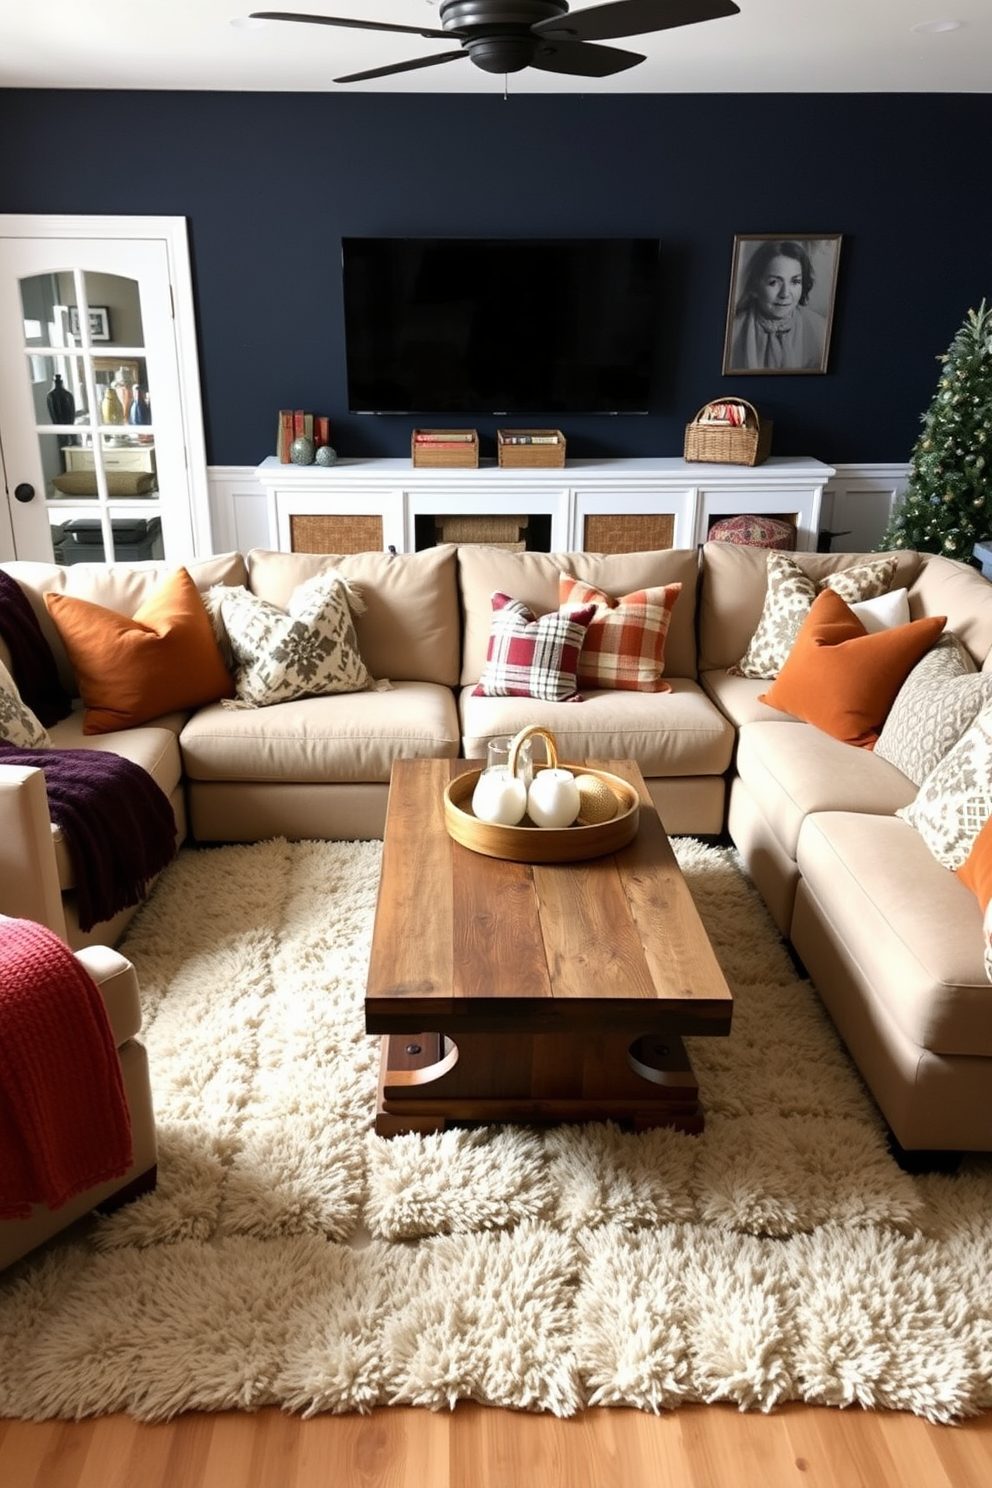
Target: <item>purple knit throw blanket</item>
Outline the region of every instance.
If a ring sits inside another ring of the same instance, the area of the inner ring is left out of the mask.
[[[39,767],[44,772],[51,820],[60,827],[74,868],[79,924],[83,931],[140,901],[150,880],[170,862],[176,853],[176,825],[172,807],[165,794],[145,770],[122,756],[96,749],[28,749],[0,742],[0,763]]]
[[[0,633],[10,652],[13,677],[23,700],[46,728],[66,717],[71,710],[71,698],[61,683],[56,661],[29,600],[15,579],[0,568]]]

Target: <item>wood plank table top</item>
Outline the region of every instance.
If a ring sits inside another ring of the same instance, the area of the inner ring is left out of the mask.
[[[498,1043],[518,1055],[522,1038],[530,1040],[529,1068],[547,1064],[547,1037],[569,1040],[572,1062],[589,1063],[591,1046],[612,1037],[624,1051],[643,1035],[665,1040],[652,1046],[691,1074],[680,1036],[730,1032],[732,996],[638,767],[627,761],[590,762],[628,781],[640,795],[639,829],[630,844],[604,857],[564,864],[527,864],[491,858],[454,842],[444,826],[445,785],[473,764],[464,760],[399,760],[393,767],[365,1004],[367,1032],[395,1036],[384,1041],[382,1086],[392,1070],[397,1093],[422,1106],[429,1083],[440,1094],[446,1082],[460,1091],[447,1119],[461,1119],[469,1098],[467,1058],[491,1065]],[[579,1092],[545,1091],[539,1111],[550,1119],[581,1119],[571,1106],[589,1090],[589,1076]],[[532,1077],[524,1075],[518,1108],[532,1115],[514,1115],[510,1105],[506,1119],[533,1119],[538,1098]],[[626,1059],[647,1082],[665,1080],[645,1072],[638,1054]],[[487,1112],[497,1096],[479,1091],[478,1108]],[[412,1129],[380,1120],[379,1129]]]

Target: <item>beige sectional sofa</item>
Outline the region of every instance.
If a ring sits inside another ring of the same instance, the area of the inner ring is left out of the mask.
[[[213,704],[120,734],[84,737],[77,715],[51,730],[54,743],[117,749],[149,768],[175,803],[178,828],[204,842],[255,840],[266,836],[352,838],[381,835],[391,762],[409,756],[478,757],[488,738],[538,721],[554,731],[563,759],[634,758],[671,834],[705,836],[729,831],[780,929],[791,939],[902,1147],[992,1150],[992,993],[983,968],[982,916],[976,900],[894,812],[916,796],[916,784],[869,750],[853,748],[757,700],[768,684],[727,673],[746,648],[765,601],[765,552],[713,542],[696,550],[617,555],[520,553],[481,545],[444,545],[413,554],[310,555],[264,552],[225,555],[189,566],[201,592],[218,583],[243,586],[283,607],[296,586],[326,567],[336,567],[361,588],[367,608],[354,622],[363,660],[390,688],[240,710]],[[592,692],[580,703],[474,696],[486,656],[493,590],[509,593],[538,613],[557,608],[559,570],[618,596],[648,586],[681,583],[666,644],[667,693]],[[39,772],[0,767],[0,910],[42,919],[75,943],[116,939],[130,911],[81,935],[74,914],[70,865],[50,824]],[[912,616],[943,614],[981,667],[992,652],[992,586],[973,570],[941,558],[904,553],[893,584],[908,587]],[[163,564],[53,566],[8,564],[34,604],[69,684],[72,672],[45,609],[43,593],[53,587],[132,614],[162,574]],[[795,560],[817,578],[861,560],[857,555],[796,554]]]

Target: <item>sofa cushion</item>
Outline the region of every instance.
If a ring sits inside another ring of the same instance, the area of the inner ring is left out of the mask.
[[[945,617],[931,617],[870,634],[838,593],[827,587],[815,598],[793,647],[778,676],[760,700],[796,715],[849,744],[871,747],[904,679],[919,657],[934,644],[943,628]]]
[[[987,704],[978,714],[973,723],[922,783],[914,800],[897,813],[919,832],[934,857],[947,869],[957,869],[964,863],[981,828],[992,814],[992,704]]]
[[[642,589],[616,598],[564,571],[559,577],[559,610],[594,604],[595,612],[586,630],[579,659],[578,684],[580,688],[606,688],[652,692],[670,691],[669,684],[662,679],[665,663],[665,646],[673,607],[681,592],[681,583]]]
[[[768,551],[735,544],[706,542],[701,549],[698,613],[700,673],[736,665],[744,654],[761,618],[767,589]],[[788,555],[789,560],[811,579],[818,590],[827,579],[850,568],[877,561],[881,554],[819,553],[800,551]],[[945,613],[943,607],[912,609],[912,589],[925,557],[914,551],[907,550],[885,555],[896,562],[890,589],[909,587],[912,619],[928,613]]]
[[[738,733],[736,768],[781,846],[794,861],[801,824],[812,813],[835,810],[870,814],[893,813],[913,799],[915,785],[891,764],[876,758],[872,751],[855,749],[806,723],[771,721],[743,724]]]
[[[131,616],[176,565],[159,560],[61,565],[21,560],[4,564],[4,568],[19,584],[29,600],[56,660],[61,680],[72,696],[78,696],[75,674],[57,628],[47,609],[45,595],[49,593],[66,594]],[[241,554],[230,552],[188,562],[184,565],[202,595],[216,584],[245,584],[248,572]]]
[[[495,698],[475,696],[473,688],[462,689],[459,702],[463,739],[462,753],[468,758],[484,758],[489,738],[512,734],[535,722],[549,728],[555,736],[562,761],[571,762],[626,758],[638,764],[645,778],[720,775],[730,766],[735,736],[733,727],[694,681],[673,677],[669,694],[607,691],[584,693],[582,704],[545,702],[526,698]]]
[[[909,598],[912,617],[941,613],[947,615],[947,630],[957,635],[977,664],[988,670],[992,663],[992,583],[969,564],[937,554],[927,555],[909,589]]]
[[[49,735],[36,716],[24,702],[14,681],[6,666],[0,660],[0,741],[28,748],[45,748],[50,746]]]
[[[354,620],[360,654],[373,677],[456,685],[460,676],[461,636],[455,548],[448,544],[405,554],[382,552],[326,555],[253,550],[248,556],[249,587],[253,593],[284,609],[297,585],[328,569],[334,568],[361,591],[366,610]]]
[[[992,699],[992,673],[980,673],[967,650],[956,636],[946,633],[937,644],[916,663],[901,687],[880,732],[875,747],[876,754],[888,760],[919,785],[941,761],[971,724],[983,706]]]
[[[512,595],[538,616],[558,608],[559,573],[563,570],[609,594],[621,594],[681,582],[683,591],[673,611],[665,646],[665,676],[670,679],[676,676],[696,678],[695,614],[698,562],[696,551],[675,549],[623,554],[512,552],[480,544],[461,544],[457,550],[458,574],[464,617],[464,634],[461,673],[462,684],[475,684],[485,666],[490,628],[492,592],[499,591]]]
[[[486,664],[475,690],[477,696],[504,697],[530,697],[548,702],[581,701],[577,687],[578,661],[587,626],[596,610],[593,605],[568,611],[553,611],[536,618],[527,607],[507,594],[498,592],[491,595],[492,617]]]
[[[744,676],[774,679],[784,666],[792,651],[804,621],[810,613],[819,590],[831,589],[848,602],[863,601],[883,594],[891,588],[896,564],[893,558],[877,559],[828,576],[818,585],[791,557],[779,552],[768,552],[767,557],[767,575],[765,599],[759,622],[744,654],[731,669]]]
[[[44,596],[72,663],[86,711],[84,733],[97,734],[141,724],[173,710],[191,708],[231,694],[233,690],[205,605],[188,571],[182,567],[164,578],[131,616],[69,595],[49,593]]]
[[[352,585],[332,569],[306,580],[292,593],[284,610],[242,587],[220,586],[208,594],[208,606],[214,607],[233,657],[235,693],[239,704],[260,708],[300,697],[356,692],[370,686],[373,681],[360,655],[352,616],[364,607]]]
[[[942,1055],[992,1056],[992,998],[984,970],[980,910],[975,899],[954,874],[936,864],[918,835],[897,817],[829,811],[806,819],[798,843],[798,863],[808,891],[828,920],[832,933],[869,991],[861,1016],[871,1020],[875,1003],[917,1046]]]
[[[394,759],[420,757],[457,757],[460,739],[457,713],[451,689],[434,684],[400,681],[384,692],[371,691],[289,701],[263,709],[233,709],[217,704],[200,709],[185,724],[180,738],[185,774],[195,781],[331,783],[335,782],[388,782]]]

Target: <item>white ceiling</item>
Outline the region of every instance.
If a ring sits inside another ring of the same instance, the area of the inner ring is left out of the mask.
[[[267,0],[35,0],[0,0],[0,87],[503,94],[504,78],[479,71],[467,59],[360,84],[335,85],[335,76],[455,48],[455,43],[357,30],[270,23],[241,27],[230,24]],[[739,0],[740,15],[613,43],[648,56],[643,64],[605,80],[567,79],[529,69],[508,77],[509,94],[892,92],[992,92],[992,0]],[[427,0],[294,0],[303,11],[437,28],[438,10]],[[912,30],[916,24],[957,20],[959,29],[927,34]]]

